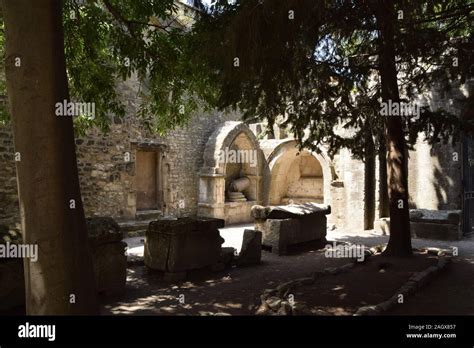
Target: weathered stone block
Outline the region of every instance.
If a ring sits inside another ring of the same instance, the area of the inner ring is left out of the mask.
[[[220,263],[224,263],[226,266],[231,264],[233,260],[235,255],[236,249],[232,247],[222,247],[221,250],[219,261]]]
[[[307,215],[312,215],[316,213],[326,215],[331,213],[331,207],[327,205],[308,202],[303,204],[294,204],[282,206],[263,206],[257,205],[253,206],[251,211],[252,215],[255,219],[281,219],[296,218],[300,218]]]
[[[106,243],[116,242],[120,242],[123,237],[120,227],[114,219],[109,217],[89,217],[91,218],[86,218],[86,222],[89,242],[93,245],[98,245]]]
[[[19,306],[25,305],[25,289],[24,276],[23,259],[15,258],[0,258],[0,311],[7,311]],[[22,235],[17,231],[11,230],[6,226],[0,225],[0,244],[4,244],[8,243],[13,244],[22,244]]]
[[[416,238],[422,238],[444,240],[458,240],[462,238],[461,219],[461,210],[438,210],[416,209],[412,209],[410,212],[410,227],[412,236]]]
[[[242,202],[226,202],[224,205],[224,214],[223,218],[224,218],[226,224],[233,224],[251,222],[252,220],[251,209],[255,202],[253,201],[244,201]]]
[[[420,238],[442,240],[460,240],[463,235],[461,227],[461,210],[438,210],[416,209],[410,209],[410,227],[412,238]],[[383,218],[374,221],[374,230],[379,233],[386,235],[390,234],[390,218]]]
[[[201,268],[218,263],[221,251],[221,245],[224,241],[220,236],[218,229],[224,226],[224,221],[219,219],[196,217],[192,218],[188,217],[175,220],[159,220],[151,222],[146,234],[144,253],[145,265],[152,269],[168,272],[184,272],[189,270]]]
[[[126,277],[127,259],[125,253],[126,243],[122,242],[115,242],[98,245],[92,250],[94,270],[97,284],[97,292],[109,295],[116,295],[121,294],[125,291]]]
[[[430,223],[426,222],[411,222],[410,227],[412,236],[416,238],[420,238],[442,240],[458,240],[462,239],[463,234],[461,229],[459,225],[451,224]]]
[[[246,229],[244,232],[242,246],[241,251],[237,260],[237,265],[241,266],[245,266],[252,265],[260,263],[261,259],[262,239],[262,232],[253,230]]]
[[[383,235],[389,235],[390,231],[390,218],[384,217],[386,218],[381,218],[374,221],[374,228],[375,232],[376,232]]]
[[[287,249],[288,245],[292,244],[290,238],[292,234],[294,235],[293,231],[299,231],[300,227],[300,221],[293,219],[284,219],[280,220],[274,219],[269,219],[265,221],[263,229],[263,244],[272,248],[272,252],[276,254],[283,255],[287,253]]]
[[[114,295],[123,293],[125,289],[126,277],[127,259],[125,253],[126,243],[122,242],[122,232],[115,220],[109,217],[94,217],[86,219],[89,244],[90,244],[97,289],[99,293],[104,293],[108,295]]]
[[[415,222],[424,222],[444,224],[453,224],[457,225],[460,224],[462,211],[460,210],[439,210],[417,209],[410,209],[410,221]]]
[[[307,203],[300,205],[280,206],[270,207],[253,206],[252,213],[255,218],[255,229],[263,231],[263,245],[272,247],[272,252],[280,255],[286,254],[288,246],[305,242],[319,240],[325,241],[327,220],[325,215],[330,212],[331,207],[313,203]]]

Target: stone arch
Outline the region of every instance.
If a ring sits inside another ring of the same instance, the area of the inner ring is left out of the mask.
[[[320,203],[331,204],[332,199],[331,194],[331,182],[336,180],[334,168],[330,160],[324,151],[318,152],[305,149],[299,149],[298,141],[294,139],[287,139],[283,140],[267,140],[260,143],[267,160],[268,166],[265,172],[264,203],[271,205],[286,204],[291,200],[295,202],[311,201],[315,201]]]
[[[248,146],[261,152],[259,143],[254,134],[245,123],[238,121],[227,121],[220,125],[212,134],[206,144],[203,156],[204,162],[201,172],[211,174],[226,174],[226,163],[219,162],[219,155],[220,151],[225,151],[226,148],[231,148],[234,142],[240,138],[241,142],[246,142]],[[263,160],[260,157],[259,160]]]
[[[203,166],[200,173],[199,190],[198,215],[221,218],[228,223],[236,223],[253,221],[250,214],[251,206],[262,202],[261,175],[266,162],[255,135],[244,122],[228,121],[220,125],[213,133],[206,144],[203,156]],[[244,177],[248,178],[250,183],[247,188],[242,191],[243,200],[238,202],[230,201],[228,196],[230,184],[233,180]],[[232,154],[237,154],[237,160],[232,162]]]

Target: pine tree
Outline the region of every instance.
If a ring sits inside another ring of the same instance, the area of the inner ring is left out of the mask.
[[[205,64],[220,92],[217,105],[222,108],[232,107],[241,109],[248,121],[265,120],[271,125],[280,117],[284,117],[283,126],[288,125],[303,146],[316,150],[324,143],[332,155],[343,147],[349,148],[356,157],[364,158],[372,143],[384,152],[387,170],[388,207],[391,220],[391,232],[386,254],[401,256],[412,254],[409,220],[407,155],[409,147],[414,144],[419,133],[423,131],[431,144],[440,139],[454,141],[459,140],[460,131],[469,127],[464,121],[444,110],[432,110],[422,107],[418,116],[386,117],[381,115],[381,103],[404,104],[417,102],[416,97],[433,86],[446,89],[463,83],[472,76],[473,5],[461,0],[405,1],[384,0],[352,1],[297,0],[281,1],[264,0],[256,1],[232,1],[215,0],[202,17],[194,30],[195,57],[197,64]]]

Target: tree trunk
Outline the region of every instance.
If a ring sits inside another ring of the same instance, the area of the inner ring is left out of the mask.
[[[68,116],[55,116],[55,103],[68,99],[68,87],[65,62],[62,21],[62,2],[58,0],[3,0],[2,5],[6,31],[6,70],[7,88],[11,110],[15,150],[22,158],[17,164],[17,174],[22,228],[24,243],[38,245],[38,262],[25,261],[26,303],[27,314],[42,315],[98,314],[97,298],[91,258],[87,239],[84,213],[81,200],[76,159],[72,119]]]
[[[375,192],[376,188],[375,181],[375,147],[371,131],[366,124],[365,147],[365,156],[364,167],[365,171],[364,182],[364,229],[369,230],[374,228],[375,210]]]
[[[381,143],[379,147],[378,153],[379,163],[379,217],[389,217],[390,215],[389,208],[389,204],[387,182],[387,169],[386,152],[386,148],[385,143]]]
[[[408,202],[408,182],[407,153],[401,116],[386,116],[385,127],[387,173],[390,219],[390,237],[385,254],[395,256],[407,256],[412,254]],[[384,0],[377,2],[378,13],[377,18],[380,34],[380,52],[379,61],[383,101],[400,102],[398,87],[395,59],[394,34],[394,24],[396,19],[393,0]]]

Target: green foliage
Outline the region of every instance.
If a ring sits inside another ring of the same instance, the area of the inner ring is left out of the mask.
[[[192,55],[187,26],[193,23],[186,23],[178,5],[172,0],[147,0],[133,1],[111,0],[65,0],[63,10],[66,63],[71,99],[78,102],[95,103],[95,119],[80,117],[75,119],[75,130],[82,134],[89,127],[96,126],[105,131],[108,130],[113,118],[141,116],[143,125],[154,131],[162,133],[177,126],[185,124],[193,111],[206,104],[198,102],[199,98],[210,101],[215,97],[215,92],[208,86],[207,75],[198,64],[192,64],[190,59]],[[128,100],[121,95],[123,86],[120,82],[126,81],[131,77],[137,77],[140,84],[138,94],[127,96]],[[139,115],[128,115],[127,104],[130,100],[139,105]],[[3,57],[4,41],[3,22],[0,22],[0,53]],[[0,95],[6,94],[5,81],[0,75]],[[0,107],[0,121],[9,119]]]
[[[130,97],[136,99],[140,106],[139,113],[144,125],[152,130],[162,133],[177,126],[185,124],[191,113],[199,107],[198,98],[212,98],[212,92],[204,87],[205,76],[191,64],[188,41],[187,28],[176,21],[180,10],[172,0],[160,0],[130,1],[108,0],[80,2],[76,0],[67,0],[64,9],[65,47],[71,95],[75,99],[96,104],[96,118],[92,120],[77,120],[76,128],[80,130],[93,124],[107,131],[111,121],[111,116],[118,117],[138,116],[126,114],[126,100],[119,98],[118,83],[136,75],[141,84],[139,94]]]
[[[295,136],[303,140],[302,145],[317,150],[318,144],[327,144],[332,154],[342,147],[349,147],[356,156],[363,157],[367,131],[373,134],[376,144],[384,140],[383,129],[385,118],[380,116],[381,88],[379,74],[380,39],[376,15],[379,3],[375,1],[350,1],[300,0],[276,1],[269,0],[251,1],[236,1],[214,0],[207,16],[203,16],[195,28],[193,41],[197,48],[195,61],[205,61],[219,92],[218,107],[240,108],[248,120],[266,120],[271,126],[279,117],[284,116],[284,125],[289,125]],[[429,88],[436,87],[447,90],[464,82],[472,76],[473,6],[464,0],[431,0],[426,2],[398,0],[394,3],[398,17],[395,27],[395,55],[399,77],[398,85],[404,102],[412,102]],[[462,127],[460,119],[444,110],[432,110],[423,107],[419,119],[404,117],[404,128],[408,144],[414,144],[418,132],[424,132],[429,141],[456,140]],[[239,58],[239,67],[234,66],[235,58]],[[452,63],[457,58],[457,67]]]

